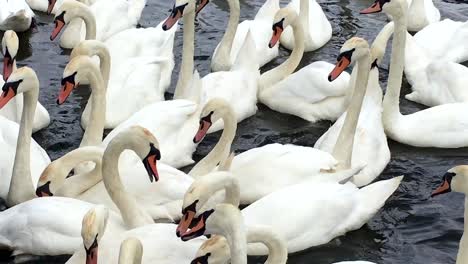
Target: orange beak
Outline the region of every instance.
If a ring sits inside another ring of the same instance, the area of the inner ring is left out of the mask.
[[[153,180],[157,182],[159,180],[159,176],[157,168],[157,159],[156,155],[152,155],[147,157],[145,163],[145,167],[147,171],[150,178],[150,181],[153,182]]]
[[[166,20],[162,26],[163,30],[166,30],[164,31],[171,29],[183,15],[183,11],[179,8],[175,8],[174,6],[172,13],[171,14]]]
[[[205,222],[206,220],[204,216],[201,216],[196,225],[192,227],[189,231],[186,232],[181,234],[181,238],[183,241],[187,241],[202,235],[205,231]]]
[[[97,264],[98,262],[98,247],[93,247],[88,253],[87,251],[86,260],[86,264]]]
[[[202,141],[203,139],[206,135],[208,131],[212,124],[212,123],[206,120],[200,120],[200,125],[199,129],[194,138],[193,141],[196,144]]]
[[[58,97],[57,104],[61,105],[62,104],[64,103],[71,93],[77,84],[76,85],[72,83],[68,82],[64,82],[66,83],[63,85],[62,86]]]
[[[328,77],[329,82],[333,81],[340,76],[340,75],[350,64],[351,63],[349,59],[344,56],[337,62],[337,63],[335,67],[331,72]]]
[[[279,27],[280,26],[275,26],[273,35],[269,43],[269,48],[273,48],[276,45],[280,39],[281,35],[283,31],[283,28]]]
[[[361,11],[360,14],[368,14],[377,13],[382,11],[382,6],[381,8],[380,2],[376,1],[372,6]]]
[[[47,14],[49,15],[51,14],[54,7],[56,3],[56,0],[49,0],[48,3]]]
[[[16,93],[13,89],[13,88],[10,87],[6,89],[8,90],[4,90],[1,95],[0,100],[0,109],[2,109],[14,96],[15,98]]]
[[[51,42],[52,41],[55,40],[55,39],[61,31],[64,28],[65,24],[63,21],[56,19],[55,22],[55,27],[50,37]]]
[[[188,230],[195,216],[195,212],[191,211],[187,211],[184,215],[178,226],[176,230],[176,234],[179,238],[180,237],[187,233]]]
[[[209,0],[201,0],[201,1],[196,10],[196,14],[198,14],[209,2]]]
[[[3,62],[3,80],[6,81],[9,77],[11,74],[13,70],[13,60],[9,57],[4,57]]]
[[[432,197],[445,193],[450,192],[450,185],[449,183],[445,178],[443,182],[431,195],[431,197]]]

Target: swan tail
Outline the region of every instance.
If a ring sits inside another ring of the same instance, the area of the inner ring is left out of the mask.
[[[128,12],[128,16],[135,19],[135,25],[137,24],[141,17],[142,12],[145,6],[147,1],[145,0],[131,0]]]
[[[242,46],[232,67],[232,70],[246,69],[250,70],[254,70],[258,71],[259,67],[256,51],[256,45],[251,32],[249,28],[245,40]]]

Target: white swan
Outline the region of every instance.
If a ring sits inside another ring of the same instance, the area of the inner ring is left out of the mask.
[[[0,80],[0,85],[3,85],[3,81],[6,81],[13,71],[15,71],[17,67],[16,64],[16,57],[18,52],[19,46],[19,40],[17,34],[13,31],[9,30],[4,33],[2,40],[2,47],[1,51],[4,56],[3,63],[3,79],[4,80]],[[23,111],[23,95],[21,94],[14,98],[4,107],[0,110],[0,114],[8,119],[17,123],[20,123],[22,111]],[[50,117],[48,112],[38,101],[37,103],[36,110],[34,115],[33,128],[33,133],[46,127],[50,124]]]
[[[245,20],[239,24],[240,11],[239,0],[228,0],[230,15],[229,20],[225,34],[213,53],[211,64],[212,71],[229,71],[234,63],[247,38],[247,33],[250,31],[255,42],[256,58],[260,67],[277,57],[279,50],[277,45],[270,49],[267,46],[271,36],[271,25],[273,21],[274,15],[279,8],[279,0],[267,0],[258,12],[254,20]],[[199,5],[205,5],[209,0],[204,0]]]
[[[302,41],[304,46],[304,50],[307,52],[313,51],[325,45],[332,37],[332,27],[320,5],[318,4],[316,0],[292,0],[288,5],[296,11],[299,15],[304,32],[304,37]],[[297,41],[295,40],[294,29],[290,26],[285,27],[280,39],[281,45],[290,50],[293,50],[297,45]]]
[[[138,239],[141,243],[140,247],[145,249],[142,259],[142,263],[188,263],[192,259],[200,245],[205,239],[197,239],[188,243],[182,241],[174,235],[177,226],[174,224],[152,224],[137,228],[121,233],[117,233],[106,227],[107,217],[107,208],[98,206],[91,209],[87,215],[83,218],[83,226],[82,230],[83,244],[66,263],[69,264],[81,264],[90,261],[85,263],[115,263],[126,256],[119,254],[122,242],[129,239],[133,240]]]
[[[395,29],[392,47],[391,63],[386,92],[383,103],[383,122],[385,130],[387,136],[399,142],[410,145],[420,147],[431,147],[452,148],[468,146],[468,136],[465,132],[468,128],[468,117],[464,114],[468,107],[468,103],[455,103],[442,105],[423,110],[409,115],[401,115],[399,108],[399,98],[402,81],[402,75],[404,66],[403,61],[405,53],[405,44],[407,36],[406,25],[406,20],[407,10],[405,2],[401,0],[379,0],[371,7],[361,12],[364,13],[373,13],[383,11],[393,16],[395,25]]]
[[[291,24],[295,37],[296,44],[289,58],[281,65],[263,74],[260,79],[258,97],[259,101],[275,111],[295,115],[309,121],[314,122],[324,119],[335,121],[344,111],[347,104],[347,96],[350,92],[348,88],[349,74],[341,75],[339,79],[332,83],[327,80],[327,76],[335,66],[327,62],[319,61],[311,64],[292,74],[299,64],[304,52],[304,37],[301,20],[296,11],[291,7],[286,7],[277,12],[274,20],[273,31],[273,35],[269,45],[271,47],[275,45],[279,40],[285,28]]]
[[[23,94],[24,98],[24,105],[20,125],[6,119],[3,119],[0,126],[2,137],[2,160],[0,194],[2,198],[6,199],[7,205],[12,206],[28,200],[34,198],[34,190],[41,172],[50,163],[50,159],[45,151],[31,138],[32,132],[32,124],[39,93],[39,81],[35,72],[26,66],[13,72],[6,83],[2,87],[3,92],[0,101],[0,109],[4,107],[9,101],[19,94]]]
[[[326,133],[319,138],[315,144],[315,148],[332,153],[337,143],[340,131],[343,129],[347,113],[356,114],[356,111],[360,111],[356,129],[354,136],[355,143],[352,149],[352,159],[351,164],[354,166],[361,164],[368,164],[361,172],[354,176],[352,180],[358,187],[367,185],[375,179],[385,168],[390,160],[390,152],[387,141],[382,122],[382,91],[379,82],[379,74],[378,65],[383,58],[388,40],[393,33],[393,26],[387,25],[381,31],[374,41],[371,51],[372,67],[370,71],[368,84],[365,93],[360,93],[364,98],[357,96],[352,98],[347,111],[328,129]],[[353,69],[350,85],[354,85],[356,78],[361,78],[359,75],[359,65]],[[353,55],[360,48],[356,46],[360,43],[356,41],[347,47],[354,50]],[[356,89],[353,89],[355,94],[361,92]],[[367,64],[368,59],[362,60]],[[340,61],[337,63],[345,63],[345,61]]]
[[[177,235],[185,241],[206,234],[217,234],[226,235],[223,230],[234,229],[235,233],[243,228],[243,224],[239,221],[232,226],[226,226],[234,219],[244,218],[246,226],[270,226],[273,230],[286,239],[289,254],[327,243],[336,237],[360,228],[382,207],[387,199],[398,187],[402,179],[402,175],[389,180],[380,181],[359,189],[351,183],[343,184],[327,182],[323,183],[308,181],[285,188],[266,196],[242,210],[242,216],[226,217],[230,214],[238,214],[239,194],[239,185],[235,177],[226,172],[218,172],[199,179],[194,182],[185,195],[183,208],[184,215],[177,229]],[[212,194],[219,190],[225,190],[226,195],[225,202],[214,207],[207,207],[206,203]],[[264,245],[256,243],[248,245],[250,255],[264,255],[269,252]],[[235,235],[235,248],[229,241],[230,249],[245,247],[245,236]],[[272,217],[287,212],[295,212],[288,217]],[[229,205],[233,208],[229,213],[223,210]],[[237,253],[232,255],[234,264]],[[308,205],[303,205],[306,200]],[[219,229],[213,229],[215,225]],[[230,236],[226,237],[230,242]]]
[[[27,3],[23,0],[14,0],[16,1],[8,0],[0,0],[0,30],[4,31],[8,30],[12,30],[18,32],[23,32],[28,30],[31,26],[35,15]]]
[[[237,123],[255,114],[257,109],[257,94],[258,80],[260,76],[259,66],[256,62],[255,43],[252,33],[249,30],[242,47],[230,71],[217,72],[209,74],[202,79],[200,105],[206,104],[210,99],[217,98],[222,98],[230,102],[236,114]],[[176,0],[172,13],[164,23],[163,29],[167,30],[174,26],[180,18],[184,17],[184,39],[182,63],[178,81],[174,98],[185,98],[177,90],[187,85],[188,79],[194,68],[193,63],[194,28],[195,6],[195,0]],[[210,132],[214,132],[220,130],[223,126],[222,122],[218,122],[211,127]]]
[[[412,32],[416,32],[421,30],[427,26],[434,23],[439,22],[441,17],[440,12],[434,4],[432,0],[411,0],[409,6],[408,26],[408,31]]]
[[[193,181],[193,179],[184,173],[162,163],[150,167],[156,160],[151,161],[146,155],[160,158],[159,145],[155,138],[146,130],[140,127],[132,127],[123,131],[110,142],[105,153],[98,147],[85,147],[75,150],[56,160],[50,164],[40,177],[36,194],[40,196],[65,195],[96,204],[102,204],[115,211],[120,211],[129,227],[138,227],[147,222],[137,222],[143,220],[153,224],[153,219],[157,220],[164,219],[175,220],[179,219],[183,195]],[[89,174],[79,175],[66,179],[67,176],[74,167],[82,162],[91,160],[96,164],[94,169]],[[143,158],[139,148],[148,146],[152,143],[151,154],[145,153]],[[135,215],[144,215],[136,222],[130,219]],[[139,209],[132,208],[137,204]],[[104,160],[102,167],[100,158]],[[150,184],[153,180],[158,182]],[[138,210],[136,214],[133,210]]]
[[[142,260],[143,250],[143,246],[140,240],[136,238],[131,237],[126,239],[122,242],[120,247],[119,254],[118,264],[141,264]]]
[[[49,14],[56,14],[57,11],[59,7],[60,7],[64,0],[26,0],[27,4],[29,5],[31,9],[42,12],[46,12]],[[95,3],[95,2],[100,0],[75,0],[83,3],[87,5],[91,5]]]
[[[82,19],[85,25],[85,29],[78,33],[63,36],[60,40],[60,46],[63,48],[71,49],[84,39],[95,39],[104,41],[119,32],[136,26],[146,3],[146,0],[133,0],[129,1],[121,0],[100,0],[89,7],[79,2],[72,0],[64,0],[57,12],[54,19],[55,27],[50,37],[53,41],[66,25],[76,18]]]
[[[462,165],[451,168],[443,177],[442,184],[432,193],[432,197],[446,193],[451,192],[457,192],[465,194],[464,225],[464,230],[462,237],[460,241],[459,248],[456,261],[456,264],[462,264],[467,263],[468,259],[468,253],[467,249],[468,243],[468,238],[465,232],[468,228],[468,190],[467,186],[468,174],[468,168],[466,165]]]

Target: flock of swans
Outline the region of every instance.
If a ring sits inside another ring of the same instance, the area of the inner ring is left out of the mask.
[[[0,30],[6,30],[2,40],[3,65],[2,92],[0,99],[0,196],[10,208],[0,213],[0,248],[10,250],[19,260],[37,256],[73,255],[66,263],[234,263],[247,263],[247,255],[268,255],[267,264],[286,263],[289,254],[324,244],[350,231],[359,229],[374,216],[399,186],[403,176],[375,181],[390,161],[387,137],[411,146],[451,148],[468,146],[468,93],[465,87],[468,69],[460,63],[468,59],[468,47],[459,44],[468,39],[468,23],[440,19],[439,11],[430,0],[378,0],[360,14],[385,13],[391,20],[370,44],[364,39],[355,36],[343,44],[335,63],[316,61],[295,72],[305,52],[315,51],[332,38],[332,27],[316,0],[295,0],[281,9],[278,0],[266,0],[254,19],[240,22],[240,0],[228,0],[230,14],[226,31],[212,56],[211,67],[213,72],[201,78],[194,66],[195,17],[210,0],[176,0],[168,18],[155,27],[136,28],[146,0],[25,0],[0,0]],[[66,49],[73,49],[63,75],[57,103],[64,104],[72,92],[83,84],[90,84],[91,94],[80,122],[85,130],[80,147],[51,162],[47,152],[30,136],[50,124],[50,115],[38,101],[40,83],[35,71],[27,66],[16,68],[19,40],[15,31],[23,31],[35,25],[32,9],[55,15],[50,39]],[[299,116],[308,121],[330,120],[335,122],[313,147],[273,143],[235,155],[231,151],[238,123],[256,114],[258,101],[278,112]],[[443,183],[434,191],[433,196],[453,191],[468,194],[468,165],[452,168],[443,177]],[[183,55],[173,100],[165,100],[164,95],[170,85],[174,62],[174,35],[183,19]],[[213,149],[186,174],[178,169],[194,163],[192,155],[206,135],[219,130],[223,132]],[[409,115],[400,114],[399,103],[403,72],[414,90],[405,98],[431,107]],[[379,69],[392,34],[391,65],[385,97],[379,83]],[[291,51],[290,57],[280,65],[261,74],[259,68],[277,57],[279,44]],[[468,263],[467,237],[463,235],[456,263]],[[113,130],[103,139],[104,128]],[[350,75],[344,70],[355,64]],[[239,205],[249,205],[240,211]],[[407,32],[420,31],[413,36]]]

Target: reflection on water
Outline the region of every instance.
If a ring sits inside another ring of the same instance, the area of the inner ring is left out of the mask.
[[[405,174],[402,185],[375,217],[360,230],[352,232],[324,246],[291,256],[288,263],[331,263],[336,261],[361,259],[383,263],[454,263],[459,241],[463,228],[463,195],[451,194],[431,199],[429,195],[447,169],[455,165],[468,163],[468,149],[446,150],[413,148],[390,141],[392,160],[379,180]],[[48,128],[33,136],[47,151],[53,160],[78,146],[83,132],[79,124],[81,111],[89,95],[89,89],[82,89],[73,93],[64,105],[57,106],[55,102],[63,70],[68,60],[69,51],[63,51],[56,42],[50,42],[49,37],[53,27],[52,18],[38,13],[38,31],[20,34],[19,65],[29,65],[37,71],[41,84],[40,102],[48,109],[53,121]],[[257,115],[239,124],[238,134],[233,149],[239,152],[273,142],[290,143],[312,146],[331,124],[327,122],[312,124],[298,118],[276,113],[261,105]],[[386,15],[359,16],[359,11],[370,4],[370,0],[321,0],[321,4],[334,28],[333,39],[324,48],[304,55],[301,67],[317,60],[334,61],[343,42],[353,36],[360,36],[372,41],[386,21]],[[221,38],[227,23],[228,9],[226,0],[212,0],[210,5],[197,17],[195,54],[196,66],[202,76],[209,74],[210,56]],[[143,27],[155,26],[166,17],[173,4],[172,0],[149,0],[141,21]],[[444,17],[466,21],[468,17],[468,5],[462,1],[435,1]],[[241,20],[253,18],[263,1],[257,0],[241,0]],[[199,159],[207,153],[220,134],[209,135],[198,150],[194,158]],[[402,96],[401,108],[403,113],[415,112],[425,107],[405,100]],[[175,45],[176,62],[180,61],[182,45],[182,30],[177,33]],[[289,52],[280,48],[281,56],[262,69],[269,69],[285,60]],[[30,263],[63,263],[67,258],[55,258]],[[263,258],[253,258],[248,263],[263,263]],[[388,71],[384,70],[380,76],[384,85]],[[401,96],[409,92],[409,87],[405,82]],[[179,72],[176,67],[173,76],[173,85]],[[382,68],[388,69],[388,55]],[[314,228],[314,219],[310,219],[310,228]],[[289,1],[281,0],[283,6]],[[0,263],[9,263],[4,258]]]

